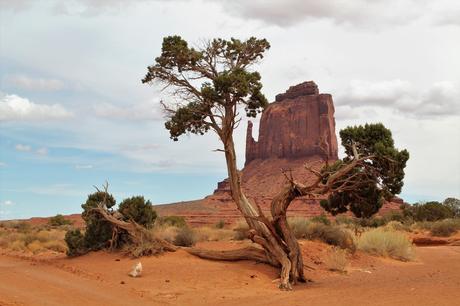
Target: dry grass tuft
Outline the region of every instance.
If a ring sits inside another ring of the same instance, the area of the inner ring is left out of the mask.
[[[35,228],[28,226],[24,226],[23,223],[12,222],[0,229],[0,247],[16,251],[31,252],[35,254],[49,250],[64,253],[68,250],[64,241],[65,231],[61,229],[47,229]]]
[[[404,233],[382,229],[373,229],[364,233],[359,237],[357,245],[359,250],[378,256],[389,257],[400,260],[405,261],[413,260],[415,257],[415,249],[412,243]]]
[[[327,267],[329,270],[338,272],[342,273],[346,273],[346,268],[348,264],[347,254],[346,250],[335,247],[334,247],[325,259],[325,263]]]
[[[200,227],[194,229],[197,241],[218,241],[231,240],[234,236],[234,231],[229,229],[219,228],[204,227]]]
[[[175,246],[179,246],[190,247],[196,244],[196,238],[195,234],[193,230],[187,227],[182,227],[184,228],[180,228],[173,242]]]
[[[307,233],[308,231],[308,227],[310,223],[310,221],[305,218],[299,217],[291,217],[293,218],[288,218],[288,224],[292,231],[294,235],[297,239],[306,238]]]
[[[233,227],[234,236],[233,237],[234,240],[243,240],[248,238],[248,235],[249,227],[244,219],[237,221]]]

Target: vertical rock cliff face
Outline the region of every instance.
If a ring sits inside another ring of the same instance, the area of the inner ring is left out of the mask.
[[[272,158],[295,159],[313,156],[319,156],[332,160],[338,158],[337,139],[335,133],[334,107],[331,94],[319,94],[318,87],[312,80],[291,87],[283,94],[276,95],[276,102],[270,104],[262,115],[260,123],[258,142],[252,136],[252,121],[248,125],[246,143],[246,165],[257,159],[268,159]]]

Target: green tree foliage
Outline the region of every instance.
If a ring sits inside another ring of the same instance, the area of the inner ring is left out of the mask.
[[[456,218],[460,218],[460,199],[449,197],[451,198],[447,198],[443,201],[443,205],[449,208],[452,212],[454,217]]]
[[[86,202],[82,206],[83,210],[82,217],[86,225],[84,234],[78,229],[74,229],[67,232],[65,238],[68,248],[68,256],[74,256],[81,255],[90,251],[99,250],[108,247],[112,238],[116,238],[112,242],[112,246],[116,248],[121,246],[130,241],[128,233],[119,229],[114,237],[113,226],[101,216],[101,214],[93,209],[101,205],[107,210],[107,212],[116,218],[128,221],[133,221],[145,227],[152,226],[157,216],[150,201],[146,201],[143,196],[137,196],[126,199],[120,204],[119,209],[114,211],[113,207],[116,203],[114,197],[110,194],[104,191],[98,191],[89,195]]]
[[[169,120],[164,124],[173,140],[178,140],[178,137],[188,132],[202,135],[211,129],[215,131],[223,141],[231,136],[231,130],[235,127],[236,105],[243,105],[247,116],[254,117],[269,103],[261,92],[262,87],[260,74],[249,70],[252,64],[263,57],[263,52],[271,47],[266,40],[252,37],[245,41],[241,41],[233,38],[229,40],[220,39],[214,39],[208,42],[201,48],[197,49],[188,46],[188,43],[179,36],[169,36],[164,38],[162,46],[161,55],[155,59],[155,63],[148,67],[148,71],[142,82],[147,83],[158,81],[166,86],[174,89],[173,94],[186,102],[173,108],[165,107],[169,114]]]
[[[122,214],[125,221],[129,221],[131,220],[147,228],[152,226],[156,219],[157,215],[150,201],[148,200],[146,201],[143,196],[135,196],[124,200],[120,203],[118,211]]]
[[[405,205],[403,208],[403,212],[406,217],[411,218],[415,221],[436,221],[454,217],[454,213],[450,207],[439,202],[435,201],[431,201],[424,203],[418,203],[411,205]]]
[[[321,206],[327,211],[334,215],[350,210],[356,217],[370,217],[380,209],[385,199],[390,199],[396,194],[400,193],[403,185],[404,171],[409,155],[407,150],[400,151],[395,148],[391,132],[382,123],[360,126],[348,127],[340,131],[341,142],[345,149],[346,156],[332,165],[326,166],[322,169],[322,173],[330,173],[330,177],[339,170],[356,158],[353,149],[357,151],[359,158],[366,158],[363,162],[356,166],[342,178],[336,182],[336,186],[326,201],[321,201]]]
[[[84,236],[79,229],[72,229],[74,230],[67,231],[67,232],[65,236],[65,241],[67,245],[68,249],[67,254],[69,256],[76,256],[81,255],[87,252],[88,251],[86,247],[85,238]]]
[[[49,225],[52,226],[56,227],[65,225],[69,225],[73,223],[72,221],[65,219],[64,215],[58,214],[57,215],[50,218],[48,222]]]
[[[109,211],[116,203],[114,197],[110,194],[103,191],[98,191],[89,195],[86,202],[82,206],[83,210],[82,217],[86,224],[85,239],[85,246],[90,250],[98,250],[106,247],[107,243],[112,237],[112,225],[101,216],[101,215],[92,209],[103,203]]]

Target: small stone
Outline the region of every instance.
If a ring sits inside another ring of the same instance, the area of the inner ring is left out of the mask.
[[[125,282],[123,281],[121,281],[120,284],[125,284]]]
[[[130,273],[129,272],[129,276],[133,277],[133,278],[141,276],[142,272],[142,265],[140,262],[138,263],[132,267],[132,269]]]
[[[168,279],[166,279],[165,282],[169,283],[171,281]]]

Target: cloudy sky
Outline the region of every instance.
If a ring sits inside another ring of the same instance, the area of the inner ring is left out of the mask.
[[[80,203],[107,179],[112,191],[119,201],[128,196],[143,194],[155,204],[200,198],[212,192],[217,182],[226,176],[223,155],[211,151],[220,147],[214,135],[185,137],[178,142],[172,142],[164,128],[158,101],[172,99],[154,87],[141,84],[146,68],[159,53],[163,36],[177,34],[193,43],[216,37],[245,39],[251,36],[267,38],[273,46],[257,69],[262,73],[265,95],[272,101],[275,95],[302,81],[315,80],[321,92],[332,93],[336,106],[337,131],[348,125],[369,122],[381,122],[391,129],[398,147],[409,149],[410,155],[402,197],[409,202],[444,199],[449,196],[460,197],[460,27],[460,2],[455,0],[365,0],[343,1],[286,0],[282,1],[243,0],[139,1],[94,0],[54,1],[0,0],[0,219],[6,219],[80,212]],[[240,166],[244,163],[244,124],[236,135]]]

